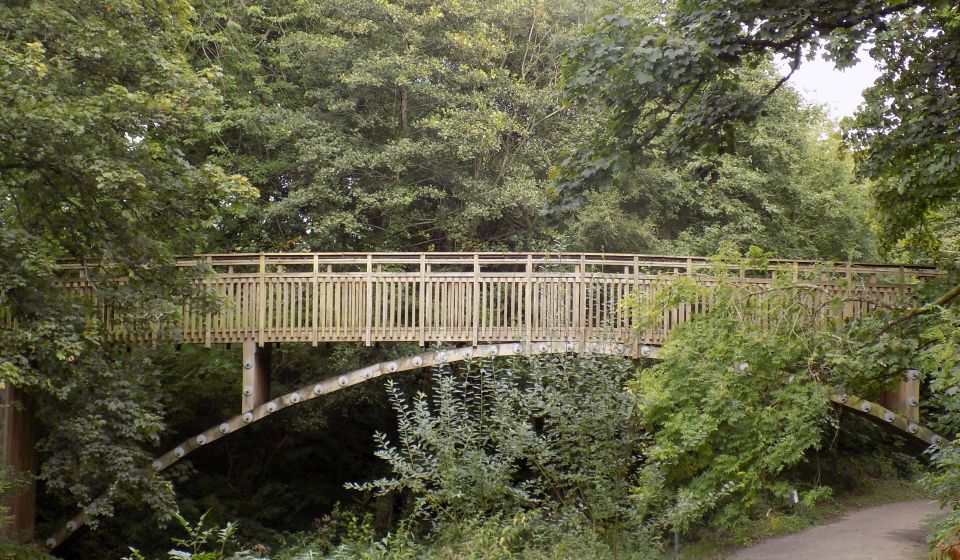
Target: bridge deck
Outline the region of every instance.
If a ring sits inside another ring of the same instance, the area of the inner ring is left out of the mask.
[[[929,267],[852,263],[835,264],[812,261],[776,260],[754,265],[717,265],[704,258],[640,255],[472,253],[278,253],[274,254],[211,254],[180,259],[180,266],[208,266],[211,272],[202,281],[222,302],[219,312],[205,313],[186,308],[173,336],[183,343],[207,344],[249,341],[267,342],[413,342],[423,344],[434,342],[569,341],[581,342],[600,341],[623,343],[635,356],[641,344],[659,344],[670,330],[696,313],[701,306],[684,305],[665,310],[659,327],[637,334],[624,300],[631,292],[651,292],[676,275],[693,275],[706,284],[723,274],[742,284],[768,285],[777,274],[791,275],[822,288],[810,305],[819,306],[835,294],[851,296],[842,312],[845,317],[856,316],[878,305],[892,303],[918,280],[937,274]],[[86,269],[76,264],[65,264],[64,287],[93,295]],[[114,340],[141,340],[152,336],[132,333],[112,320],[108,309],[103,314]]]

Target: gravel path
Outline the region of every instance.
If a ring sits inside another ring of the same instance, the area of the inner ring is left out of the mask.
[[[790,535],[769,539],[729,556],[729,560],[924,560],[927,556],[925,521],[940,510],[935,502],[925,500],[886,504],[853,511],[826,525],[815,527]]]

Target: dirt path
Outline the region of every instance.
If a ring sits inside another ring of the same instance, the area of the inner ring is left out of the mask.
[[[729,556],[729,560],[922,560],[927,558],[926,531],[924,527],[926,519],[940,510],[935,502],[925,500],[894,503],[857,510],[846,514],[834,522],[805,530],[795,534],[769,539]]]

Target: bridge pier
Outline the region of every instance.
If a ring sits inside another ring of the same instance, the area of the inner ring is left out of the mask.
[[[242,403],[241,412],[247,412],[266,402],[269,398],[272,346],[269,342],[261,346],[255,341],[244,341],[243,348]]]
[[[36,470],[36,450],[37,428],[34,399],[29,395],[8,383],[5,387],[5,403],[3,433],[3,447],[2,460],[4,468],[11,474],[27,479],[27,486],[7,501],[10,517],[9,523],[4,527],[4,533],[17,542],[25,543],[33,539],[36,508],[36,484],[33,478]]]
[[[881,397],[879,401],[881,405],[903,415],[911,422],[918,424],[920,423],[919,405],[920,387],[919,375],[917,370],[908,370],[906,377],[901,380],[896,390],[884,393]]]

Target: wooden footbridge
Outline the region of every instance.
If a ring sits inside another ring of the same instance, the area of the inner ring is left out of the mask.
[[[151,469],[164,470],[196,450],[283,409],[380,376],[473,358],[585,352],[654,359],[667,333],[709,307],[708,301],[665,308],[657,325],[640,331],[625,301],[633,294],[650,294],[680,275],[692,276],[707,285],[721,280],[767,288],[782,274],[811,286],[809,304],[819,318],[852,318],[911,295],[915,284],[938,274],[932,267],[853,263],[838,264],[799,260],[775,260],[745,264],[716,263],[704,258],[633,255],[518,253],[274,253],[202,255],[180,259],[178,265],[203,271],[196,281],[219,302],[214,308],[184,308],[177,322],[162,322],[135,329],[122,323],[108,306],[98,306],[109,340],[128,343],[239,344],[243,346],[241,409],[238,415],[186,440],[154,460]],[[434,350],[354,370],[273,398],[269,391],[270,348],[273,343],[340,343],[345,342],[372,344],[404,342],[439,346]],[[880,404],[845,395],[833,395],[832,401],[928,444],[939,445],[940,437],[919,425],[918,403],[919,385],[914,371]],[[6,427],[5,464],[19,466],[32,464],[28,457],[11,456],[10,449],[28,452],[33,446],[21,440],[32,435],[22,410],[7,406]],[[62,264],[64,292],[97,299],[97,292],[84,265]],[[86,513],[79,513],[46,541],[50,549],[58,547],[87,522]],[[32,530],[32,494],[14,511],[20,530]],[[839,308],[831,304],[838,295],[844,303]],[[0,324],[14,325],[0,314]]]

